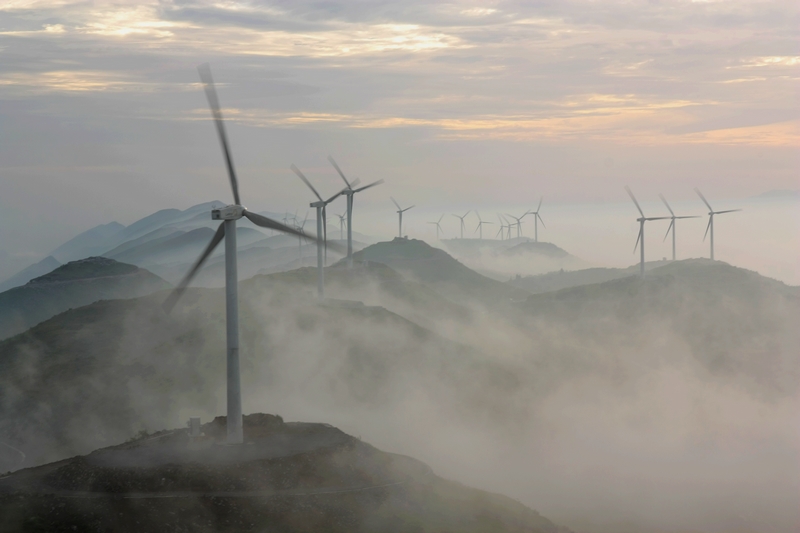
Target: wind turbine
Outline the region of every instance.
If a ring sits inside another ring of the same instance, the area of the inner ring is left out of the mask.
[[[704,236],[704,240],[708,235],[710,229],[710,256],[711,260],[715,260],[714,251],[714,227],[713,223],[715,215],[740,211],[743,209],[736,209],[720,211],[714,211],[707,200],[697,188],[694,188],[696,192],[708,208],[709,210],[709,222]]]
[[[668,237],[672,230],[672,260],[675,261],[676,259],[676,226],[675,221],[678,219],[701,218],[698,216],[676,216],[663,195],[664,194],[659,194],[662,201],[665,205],[669,211],[671,215],[671,222],[665,235],[664,240]]]
[[[633,201],[640,213],[641,217],[636,220],[640,223],[640,227],[634,251],[634,254],[638,246],[640,249],[640,274],[642,278],[645,276],[645,262],[644,229],[645,221],[669,219],[671,217],[652,217],[646,218],[641,208],[629,187],[625,186],[625,189]]]
[[[535,242],[539,243],[538,242],[538,222],[542,220],[543,227],[547,228],[539,214],[543,199],[543,197],[540,197],[540,201],[536,211],[529,211],[528,213],[534,215],[535,227]]]
[[[529,213],[527,212],[522,215],[522,216],[518,217],[508,214],[508,216],[516,220],[517,234],[517,238],[521,237],[521,219]],[[509,233],[510,235],[510,231],[509,229]]]
[[[480,232],[479,238],[482,240],[482,225],[485,224],[492,224],[492,222],[484,221],[483,222],[481,218],[478,211],[476,209],[476,215],[478,216],[479,220],[478,227],[477,225],[476,231]]]
[[[323,248],[327,249],[326,231],[323,229],[327,226],[326,215],[326,206],[341,195],[341,191],[332,196],[328,199],[324,200],[310,182],[293,163],[290,167],[294,172],[311,190],[318,199],[318,201],[310,203],[310,207],[316,208],[317,231],[317,235],[323,235],[323,241],[317,241],[317,278],[318,298],[324,299],[324,279],[323,256]]]
[[[468,211],[462,216],[460,216],[456,214],[451,215],[460,219],[460,223],[461,233],[460,232],[461,237],[459,238],[463,239],[463,234],[465,227],[464,218],[468,215],[470,211]]]
[[[383,183],[383,179],[371,183],[362,187],[355,189],[352,187],[357,185],[358,180],[354,180],[352,183],[348,181],[336,162],[329,154],[328,159],[346,184],[346,188],[340,192],[347,197],[347,264],[349,268],[353,266],[352,251],[352,212],[353,208],[354,194]]]
[[[433,224],[436,226],[436,230],[437,240],[441,240],[440,237],[441,226],[440,223],[443,218],[446,215],[442,214],[439,220],[435,222],[428,222],[428,224]]]
[[[300,267],[304,266],[303,265],[302,246],[302,239],[300,236],[298,239],[298,250],[300,263]],[[307,223],[308,215],[308,210],[302,223],[303,224],[295,224],[297,229],[302,233],[304,229],[305,224]]]
[[[339,214],[341,215],[336,215],[340,220],[340,240],[344,240],[344,229],[346,214]]]
[[[238,292],[236,222],[244,216],[257,226],[316,240],[297,230],[266,217],[249,211],[241,204],[237,180],[218,99],[208,64],[198,67],[220,141],[235,204],[211,210],[211,219],[223,221],[207,246],[178,285],[170,294],[163,304],[164,310],[169,313],[183,294],[191,281],[221,241],[225,240],[226,317],[227,342],[227,443],[232,444],[241,444],[243,439],[241,393],[239,359]]]
[[[402,218],[404,212],[409,210],[415,206],[413,205],[409,207],[404,209],[400,207],[399,203],[392,197],[390,197],[393,203],[394,203],[398,210],[397,212],[399,216],[399,232],[398,237],[402,238]]]

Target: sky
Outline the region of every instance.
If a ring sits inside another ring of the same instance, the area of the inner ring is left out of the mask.
[[[394,223],[390,197],[431,210],[501,209],[536,204],[541,195],[552,205],[610,206],[629,202],[622,186],[629,183],[642,201],[656,201],[659,192],[676,202],[698,202],[692,188],[700,187],[710,199],[744,199],[772,190],[799,189],[800,111],[797,100],[800,71],[800,9],[795,1],[596,1],[402,2],[68,1],[0,0],[0,261],[40,258],[81,231],[114,220],[126,225],[159,209],[231,199],[220,151],[196,68],[208,61],[216,79],[245,206],[278,212],[303,208],[312,198],[288,167],[294,162],[326,196],[342,186],[325,157],[333,155],[347,174],[364,180],[385,179],[386,184],[357,198],[366,219],[389,233]],[[797,240],[779,245],[797,260]]]

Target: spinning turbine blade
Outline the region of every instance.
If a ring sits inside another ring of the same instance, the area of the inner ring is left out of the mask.
[[[291,164],[290,167],[294,172],[312,191],[317,197],[321,202],[323,199],[318,192],[300,170],[293,164]]]
[[[348,187],[348,190],[352,188],[351,184],[349,183],[341,170],[333,158],[329,154],[328,159],[331,164],[332,164]]]
[[[234,200],[236,205],[241,205],[238,187],[238,182],[236,177],[223,120],[218,99],[209,65],[205,64],[198,66],[199,74],[204,85],[206,96],[210,106],[222,147],[232,189]]]
[[[543,201],[543,197],[544,196],[540,197],[540,201],[537,208],[536,213],[538,214],[539,211],[541,207]]]
[[[636,243],[634,248],[633,253],[635,253],[638,247],[640,241],[642,237],[642,229],[640,226],[640,230],[637,237]]]
[[[709,222],[706,229],[703,240],[704,242],[708,234],[713,218],[712,220],[713,215],[709,216]]]
[[[301,230],[287,226],[279,222],[264,216],[245,210],[243,214],[247,218],[257,226],[274,230],[304,238],[315,239],[313,236],[310,236]]]
[[[223,238],[225,234],[224,223],[221,223],[208,245],[175,289],[170,294],[162,305],[162,307],[166,313],[170,313],[181,296],[186,289],[193,278]]]
[[[715,212],[715,214],[720,214],[734,212],[742,211],[742,209],[734,209],[730,210],[727,210]]]
[[[699,190],[700,189],[696,188],[694,190],[705,204],[708,207],[709,211],[713,211],[713,209],[710,205],[709,203],[703,195]]]
[[[632,192],[628,186],[625,186],[625,189],[628,194],[635,204],[640,213],[643,218],[644,214],[642,210]]]
[[[537,211],[536,216],[545,228],[546,228],[546,226],[543,220]]]
[[[326,204],[326,205],[330,203],[341,195],[342,195],[343,191],[340,191],[328,199],[323,202]]]
[[[397,207],[398,211],[402,211],[402,209],[398,203],[394,198],[390,196],[390,198],[396,207]]]
[[[675,216],[673,211],[667,202],[663,194],[659,193],[659,196],[673,217]]]
[[[367,185],[354,190],[353,192],[357,193],[377,185],[384,183],[384,182],[383,178],[379,180],[371,183]]]
[[[669,235],[670,231],[673,227],[675,223],[675,218],[673,218],[669,226],[662,242],[666,240],[666,239]]]
[[[408,211],[409,210],[416,206],[414,205],[411,206],[407,208],[402,210],[402,212]]]

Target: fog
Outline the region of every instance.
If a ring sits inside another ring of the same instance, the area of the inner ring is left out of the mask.
[[[514,497],[554,521],[578,531],[794,531],[800,522],[796,499],[800,486],[800,437],[795,419],[800,406],[797,321],[800,314],[792,288],[719,264],[683,263],[670,273],[653,275],[643,284],[634,277],[607,284],[597,293],[574,291],[554,301],[547,294],[524,303],[450,302],[430,289],[378,265],[354,271],[329,270],[326,291],[331,303],[319,307],[312,296],[314,270],[309,269],[242,281],[242,356],[244,411],[278,413],[287,420],[328,422],[378,447],[424,460],[441,476]],[[52,460],[118,442],[139,431],[179,427],[192,415],[208,420],[225,409],[223,308],[220,290],[191,290],[172,318],[160,311],[161,294],[137,300],[101,303],[63,315],[54,341],[43,333],[7,343],[2,400],[6,440],[27,452],[33,461]],[[366,306],[344,305],[338,299],[362,301]],[[53,442],[51,451],[34,448]]]

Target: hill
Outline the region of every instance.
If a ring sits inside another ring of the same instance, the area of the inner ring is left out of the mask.
[[[561,270],[530,276],[518,276],[508,281],[510,285],[520,288],[532,294],[556,291],[567,288],[599,283],[639,275],[639,264],[624,268],[590,268],[574,270]],[[646,263],[646,272],[649,273],[658,268],[667,265],[671,261],[654,261]]]
[[[36,263],[27,267],[21,271],[0,283],[0,292],[2,292],[18,286],[23,285],[32,279],[47,273],[48,273],[62,264],[52,256],[47,257]]]
[[[483,239],[452,239],[443,241],[445,247],[467,266],[497,280],[507,280],[510,276],[523,275],[533,275],[562,270],[574,270],[589,267],[589,263],[572,255],[565,250],[552,243],[532,241],[526,238],[515,238],[507,240]]]
[[[441,249],[432,247],[423,241],[414,239],[396,238],[391,241],[374,244],[354,254],[354,261],[373,261],[387,265],[408,277],[432,288],[441,294],[455,301],[464,302],[469,300],[492,304],[509,301],[520,296],[519,290],[508,287],[502,283],[482,275],[468,268]]]
[[[166,282],[149,272],[132,265],[121,263],[105,258],[94,257],[65,264],[42,276],[33,279],[23,286],[13,288],[0,294],[0,339],[17,334],[40,322],[71,308],[82,306],[101,299],[126,298],[136,297],[169,287]]]
[[[202,426],[200,435],[192,437],[186,429],[164,431],[78,457],[0,478],[0,531],[84,531],[93,530],[134,531],[138,533],[170,531],[201,532],[226,531],[338,532],[431,531],[560,533],[567,531],[511,498],[470,488],[436,476],[427,465],[410,457],[386,453],[325,423],[285,423],[280,416],[257,414],[244,417],[245,445],[224,446],[224,416]]]

